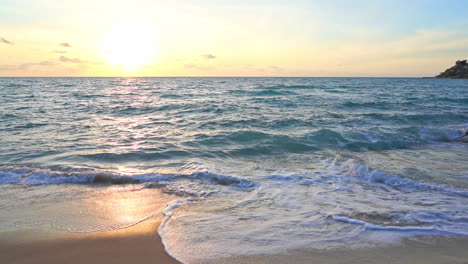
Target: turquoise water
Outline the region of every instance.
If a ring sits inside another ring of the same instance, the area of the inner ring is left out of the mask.
[[[87,199],[109,187],[122,193],[159,189],[176,197],[164,211],[166,219],[159,231],[170,254],[186,263],[203,263],[206,259],[238,255],[271,254],[282,250],[302,248],[334,248],[352,240],[357,245],[377,245],[394,241],[401,237],[421,234],[468,235],[468,145],[460,140],[468,127],[468,82],[461,80],[394,78],[0,78],[0,169],[1,209],[17,212],[16,208],[26,208],[31,201],[48,205],[61,202],[64,209],[85,192]],[[52,222],[49,215],[38,210],[21,221],[5,215],[0,216],[0,231],[32,227],[66,229],[60,222],[67,222],[66,230],[85,232],[127,226],[152,214],[148,211],[125,218],[105,218],[69,221],[84,214],[68,210],[62,220],[59,212]]]

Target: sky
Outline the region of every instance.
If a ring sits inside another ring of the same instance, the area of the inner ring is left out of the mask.
[[[383,77],[410,77],[433,76],[453,65],[457,59],[468,59],[468,2],[464,0],[310,0],[306,1],[294,0],[193,0],[189,1],[129,0],[0,0],[0,76],[297,76],[326,77],[330,76]]]

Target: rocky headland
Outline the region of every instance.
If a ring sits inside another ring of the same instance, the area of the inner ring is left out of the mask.
[[[454,66],[448,69],[436,76],[434,77],[437,78],[442,78],[461,79],[468,79],[468,65],[467,60],[457,60],[455,66]]]

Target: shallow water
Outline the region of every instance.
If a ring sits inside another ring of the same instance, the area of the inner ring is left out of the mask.
[[[353,242],[353,247],[387,245],[403,238],[418,235],[468,236],[468,145],[459,140],[468,125],[468,83],[463,80],[369,78],[0,78],[0,208],[9,214],[0,214],[0,231],[32,228],[85,232],[122,228],[161,213],[151,205],[155,188],[175,197],[163,213],[167,217],[159,231],[169,253],[185,263],[203,263],[211,259],[275,253],[290,250],[343,248]]]

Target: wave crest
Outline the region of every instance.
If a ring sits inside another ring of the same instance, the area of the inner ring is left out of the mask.
[[[411,191],[415,190],[440,192],[451,195],[456,195],[466,197],[468,197],[468,191],[445,185],[439,184],[428,183],[415,180],[409,178],[405,178],[389,173],[375,169],[370,168],[366,165],[361,164],[352,159],[350,159],[338,165],[333,165],[330,167],[330,171],[335,174],[354,177],[373,186],[391,188],[404,191]]]
[[[255,183],[242,178],[226,175],[222,175],[205,171],[186,174],[152,174],[124,175],[107,172],[75,170],[71,169],[62,171],[46,168],[19,166],[2,166],[0,169],[0,184],[33,185],[64,184],[126,184],[153,183],[156,185],[147,185],[153,188],[160,186],[165,186],[169,183],[184,179],[201,182],[207,184],[229,186],[243,188],[249,188],[255,186]]]

